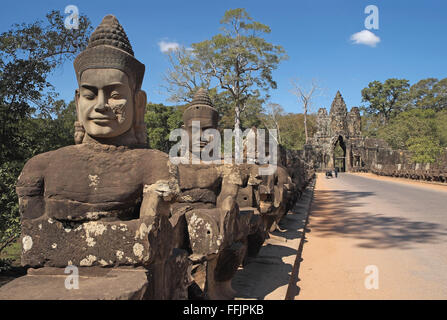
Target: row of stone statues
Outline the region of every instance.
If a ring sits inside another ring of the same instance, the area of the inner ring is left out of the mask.
[[[224,299],[233,298],[231,280],[238,269],[256,255],[270,231],[275,229],[280,219],[293,207],[312,175],[297,154],[280,149],[280,159],[276,171],[270,175],[259,175],[259,168],[265,165],[255,163],[231,164],[223,163],[187,163],[173,164],[164,152],[146,149],[146,129],[143,121],[147,96],[141,89],[145,66],[136,59],[129,41],[122,27],[114,16],[108,14],[91,36],[88,46],[75,60],[74,65],[79,86],[76,92],[77,121],[75,125],[75,145],[38,155],[27,162],[18,180],[17,190],[22,221],[22,264],[34,268],[75,266],[89,268],[145,267],[150,284],[143,297],[157,299],[184,299],[191,298]],[[205,89],[199,89],[183,116],[185,128],[191,133],[192,121],[199,121],[202,129],[217,128],[218,115]],[[198,148],[205,148],[207,141],[200,141]]]

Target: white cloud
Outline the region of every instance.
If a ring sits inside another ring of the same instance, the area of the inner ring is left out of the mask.
[[[368,30],[363,30],[361,31],[356,33],[352,35],[351,34],[350,40],[355,44],[362,44],[374,47],[381,41],[380,38],[370,31]]]
[[[168,42],[163,40],[159,42],[158,41],[159,48],[160,46],[160,51],[164,53],[168,52],[172,50],[178,50],[180,46],[179,43],[175,42]]]

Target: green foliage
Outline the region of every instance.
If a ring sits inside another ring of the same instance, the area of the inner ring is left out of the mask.
[[[20,218],[18,210],[18,200],[15,189],[16,182],[26,160],[38,154],[73,144],[73,126],[75,118],[75,105],[73,100],[67,107],[62,101],[59,101],[57,106],[56,119],[46,118],[33,118],[23,119],[19,122],[20,132],[20,139],[16,139],[16,157],[24,160],[7,160],[1,163],[0,171],[0,250],[20,235]]]
[[[369,101],[369,106],[363,108],[364,113],[362,117],[362,131],[364,136],[382,138],[393,148],[412,151],[412,161],[422,163],[432,163],[438,159],[443,148],[447,147],[447,78],[440,80],[433,77],[421,80],[409,87],[407,80],[387,79],[384,84],[377,81],[371,82],[368,87],[362,90],[363,101]]]
[[[22,168],[22,163],[18,162],[8,162],[0,164],[0,243],[0,252],[8,245],[14,241],[20,234],[20,217],[18,213],[18,199],[15,190],[16,182]]]
[[[235,109],[235,102],[233,101],[229,92],[223,91],[218,94],[216,89],[210,89],[210,98],[212,99],[213,103],[219,114],[219,129],[234,129]],[[253,127],[263,127],[262,118],[264,100],[258,96],[251,96],[246,100],[244,112],[240,115],[240,126],[242,130]]]
[[[447,109],[441,111],[436,113],[435,121],[436,123],[437,132],[436,136],[437,136],[440,142],[440,146],[447,147]]]
[[[269,27],[261,23],[254,21],[244,9],[239,8],[226,11],[222,21],[222,33],[213,36],[211,40],[207,40],[191,45],[198,59],[204,62],[213,78],[217,80],[221,89],[229,92],[234,103],[235,117],[235,128],[240,128],[240,115],[245,111],[248,99],[253,96],[260,97],[260,90],[267,91],[271,88],[275,89],[277,85],[272,76],[272,71],[277,68],[278,63],[287,57],[284,50],[281,46],[270,44],[261,35],[272,32]]]
[[[447,110],[447,77],[439,81],[435,78],[428,78],[422,80],[411,86],[409,92],[403,100],[406,108],[409,109],[409,108],[432,109],[436,111]]]
[[[383,139],[388,142],[389,145],[397,149],[408,149],[408,142],[410,138],[425,137],[437,137],[436,115],[435,111],[428,109],[425,110],[421,109],[411,109],[411,110],[403,112],[398,115],[389,122],[389,124],[383,127],[378,134],[378,137]]]
[[[146,108],[145,121],[147,125],[149,145],[150,148],[159,150],[168,153],[171,146],[177,143],[169,141],[169,136],[171,131],[178,128],[181,128],[182,124],[182,109],[179,107],[169,107],[162,104],[157,104],[149,103]]]
[[[8,271],[12,269],[12,259],[6,259],[0,258],[0,273],[3,272]]]
[[[16,267],[20,267],[21,263],[21,253],[22,249],[20,239],[18,239],[2,250],[0,252],[0,272],[5,271],[13,270],[15,266]],[[0,285],[1,287],[1,282]]]
[[[436,161],[440,155],[442,151],[439,142],[435,138],[427,136],[421,136],[419,137],[412,137],[407,141],[408,149],[412,154],[411,158],[413,162],[418,163],[432,163]]]
[[[293,150],[302,150],[306,141],[304,127],[304,114],[299,114],[289,113],[281,116],[278,121],[280,129],[281,139],[281,145],[288,149]],[[307,122],[309,135],[312,136],[316,131],[316,118],[314,114],[307,114]]]
[[[68,107],[63,101],[56,101],[57,95],[52,84],[47,79],[50,74],[67,60],[75,57],[80,51],[86,47],[91,29],[89,20],[84,16],[80,16],[79,29],[68,30],[64,26],[64,16],[59,12],[53,11],[46,15],[46,22],[39,21],[29,24],[14,25],[9,31],[0,34],[0,187],[1,191],[0,206],[0,251],[17,238],[20,232],[20,219],[18,209],[18,201],[15,191],[15,184],[25,162],[34,155],[58,148],[73,143],[73,125],[75,118],[75,110],[73,101]]]
[[[372,138],[377,138],[378,134],[378,132],[382,126],[382,125],[378,115],[365,113],[361,117],[362,136]]]
[[[384,124],[388,122],[390,118],[402,111],[403,105],[402,97],[407,93],[409,85],[408,80],[402,79],[391,78],[382,83],[379,81],[370,82],[367,88],[365,88],[361,91],[362,97],[362,102],[370,103],[362,109],[369,113],[378,115]]]
[[[250,118],[260,110],[255,100],[263,101],[266,97],[261,97],[261,92],[266,92],[271,88],[275,89],[277,85],[272,76],[273,70],[277,68],[279,62],[287,58],[284,49],[280,46],[271,44],[261,36],[270,33],[270,28],[264,24],[254,21],[244,9],[227,10],[221,22],[222,26],[220,33],[207,40],[192,44],[192,50],[182,49],[170,52],[169,57],[172,67],[166,76],[166,79],[171,97],[176,101],[188,101],[199,87],[212,88],[216,91],[215,95],[227,102],[226,108],[220,110],[225,112],[221,118],[226,124],[232,116],[234,127],[241,128],[244,113],[248,114]],[[249,122],[247,116],[244,121]]]

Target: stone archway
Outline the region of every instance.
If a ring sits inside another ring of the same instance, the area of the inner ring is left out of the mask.
[[[347,172],[346,159],[347,154],[346,149],[346,145],[345,140],[342,135],[333,138],[332,141],[332,160],[333,166],[334,168],[338,167],[339,172]]]

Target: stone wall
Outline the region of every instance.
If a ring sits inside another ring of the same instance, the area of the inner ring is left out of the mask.
[[[378,175],[398,177],[413,179],[447,183],[447,152],[444,152],[435,163],[414,163],[411,159],[411,153],[407,151],[384,149],[379,148],[374,153],[375,157],[370,166],[369,171]]]

